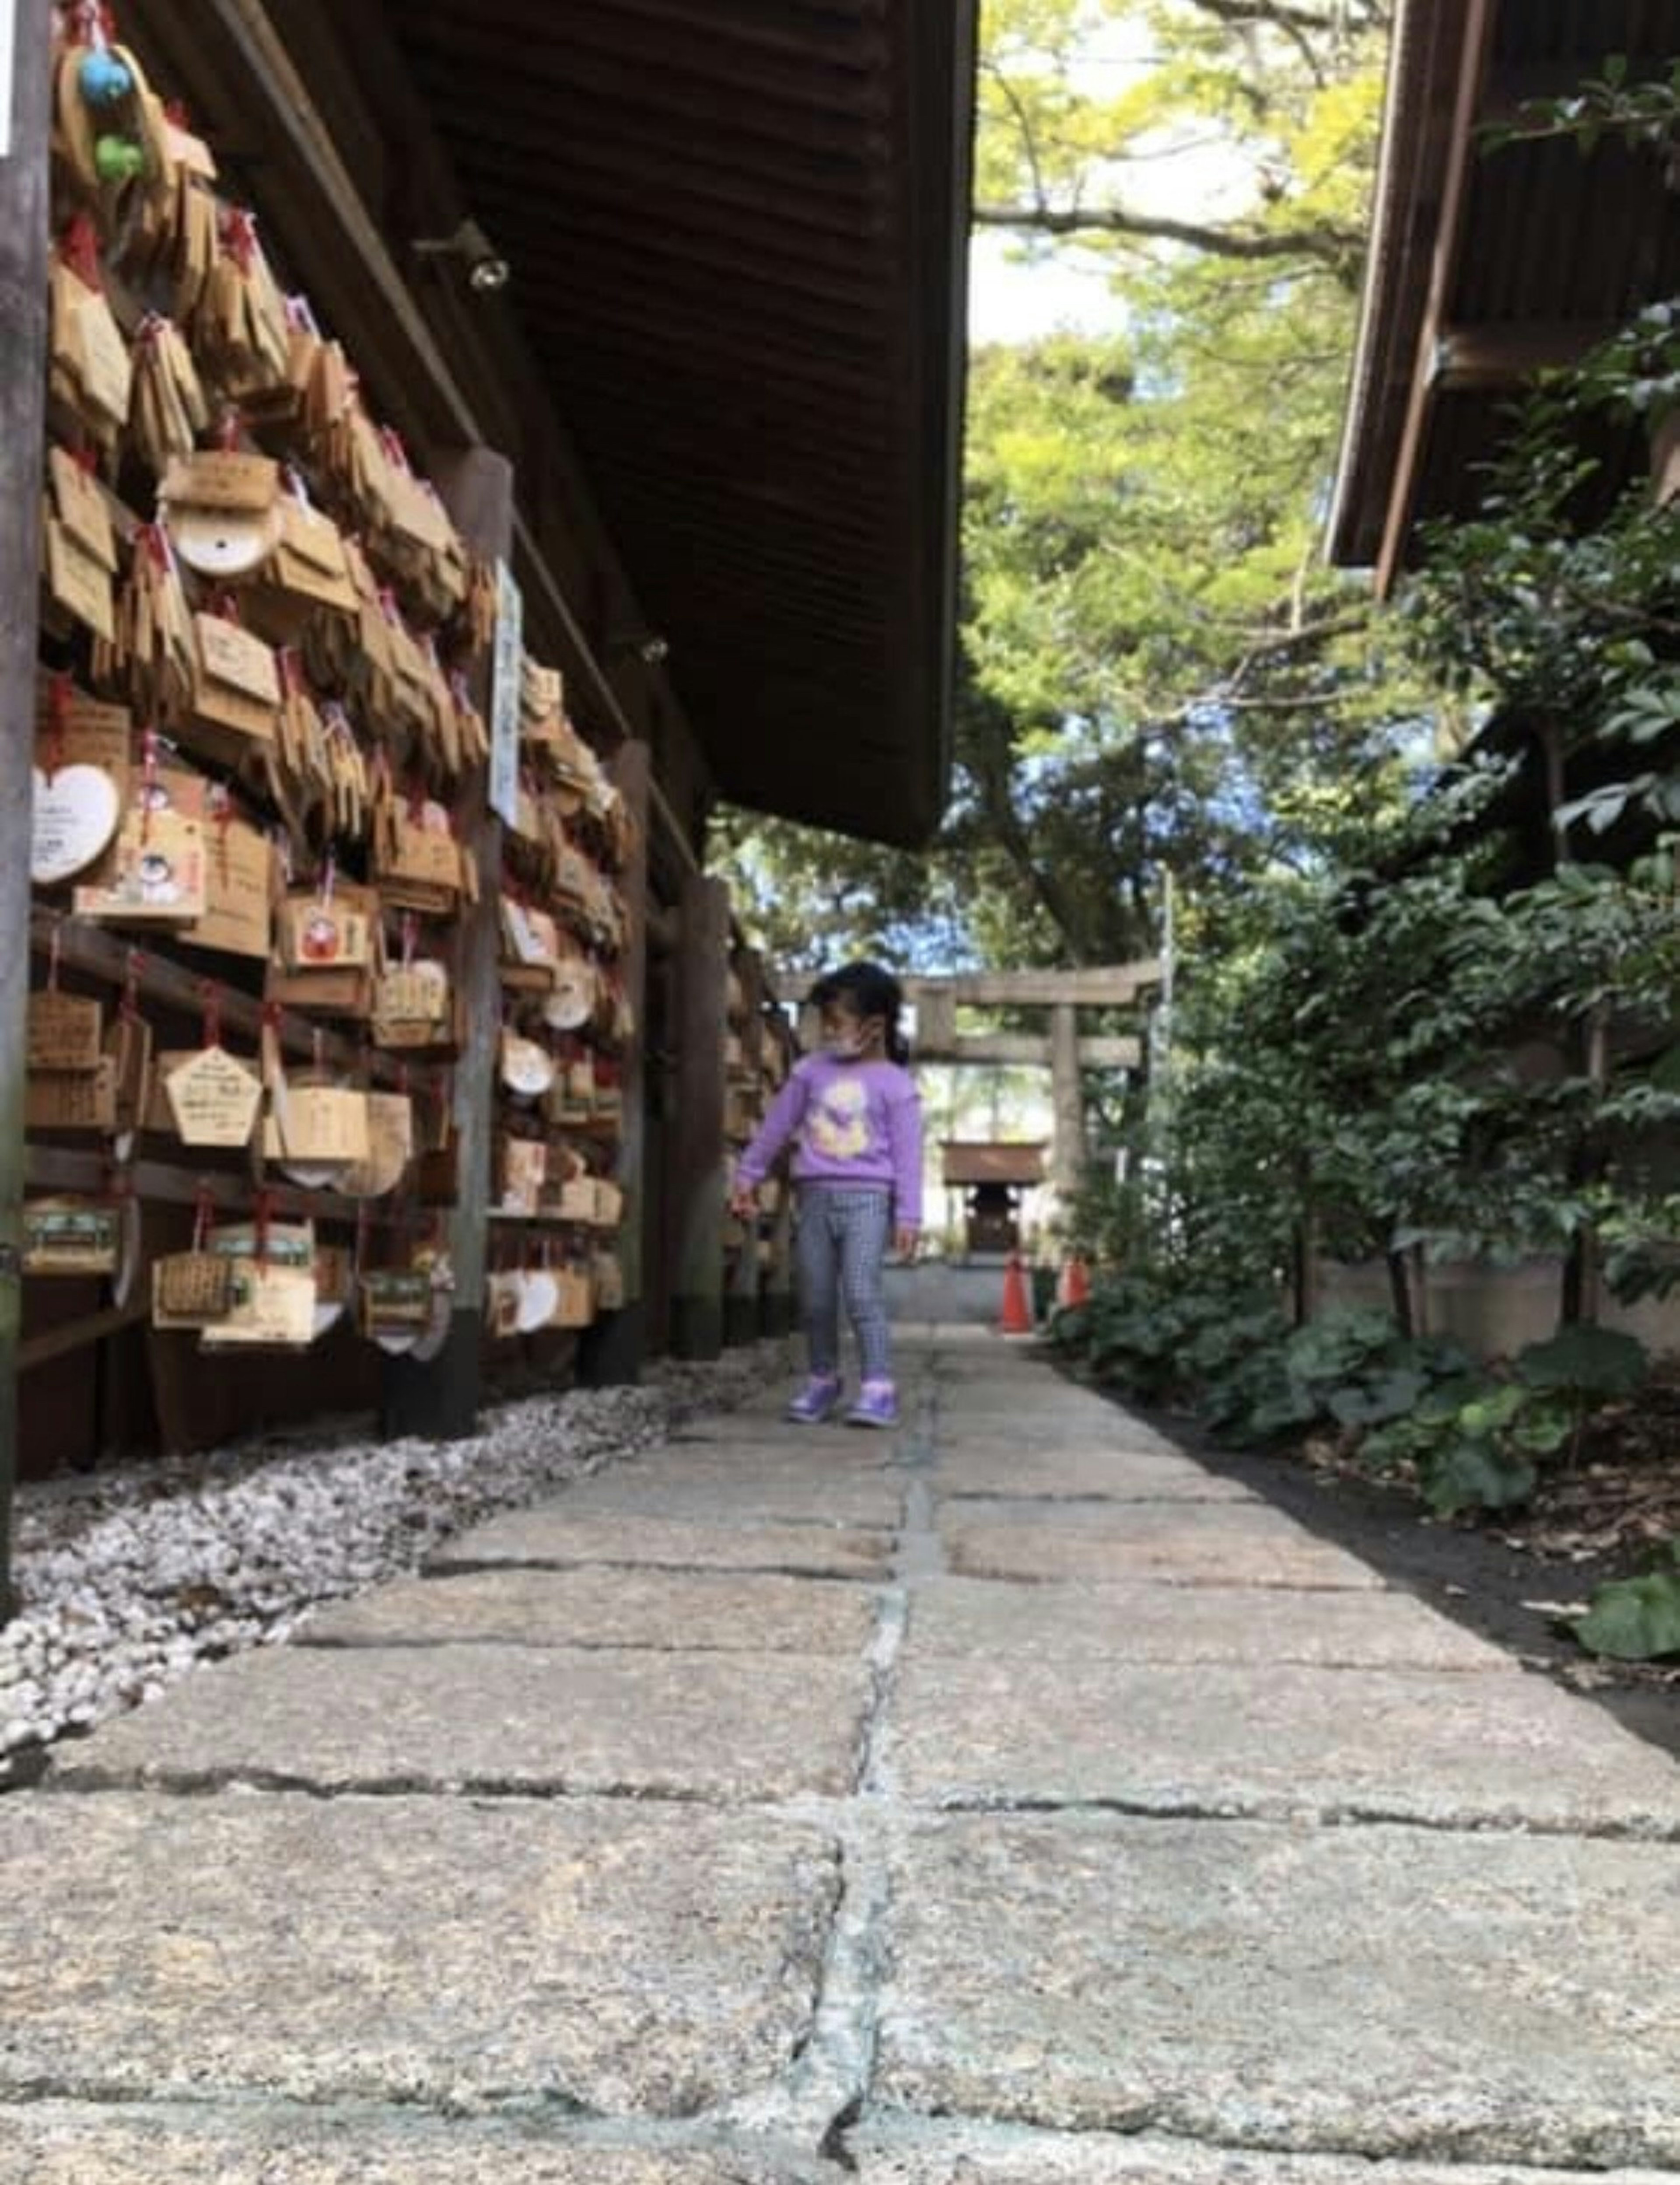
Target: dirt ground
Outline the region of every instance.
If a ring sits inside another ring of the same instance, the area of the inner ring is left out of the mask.
[[[1635,1401],[1605,1415],[1576,1472],[1549,1474],[1530,1509],[1476,1522],[1437,1520],[1408,1484],[1366,1476],[1329,1439],[1273,1453],[1237,1452],[1210,1442],[1193,1417],[1172,1411],[1151,1417],[1215,1472],[1248,1486],[1321,1536],[1346,1547],[1437,1610],[1508,1649],[1527,1667],[1604,1707],[1632,1732],[1680,1758],[1680,1664],[1627,1664],[1595,1659],[1577,1645],[1563,1618],[1584,1608],[1597,1584],[1648,1568],[1655,1547],[1680,1531],[1680,1378],[1649,1386]]]

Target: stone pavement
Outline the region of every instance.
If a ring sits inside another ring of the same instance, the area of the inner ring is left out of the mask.
[[[0,2185],[810,2185],[851,2173],[865,2185],[1535,2185],[1680,2176],[1680,1780],[1673,1763],[1019,1350],[968,1329],[919,1332],[904,1357],[910,1409],[897,1440],[783,1428],[767,1400],[455,1540],[432,1572],[321,1615],[301,1642],[204,1670],[157,1705],[63,1748],[45,1785],[0,1800]]]

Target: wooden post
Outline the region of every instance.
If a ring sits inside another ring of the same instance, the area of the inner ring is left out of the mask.
[[[1052,1159],[1052,1178],[1065,1221],[1083,1180],[1085,1129],[1076,1007],[1071,1003],[1059,1003],[1052,1011],[1052,1081],[1054,1136]]]
[[[729,908],[727,886],[722,880],[695,874],[684,883],[678,951],[676,1113],[671,1193],[674,1219],[675,1279],[671,1334],[673,1355],[680,1359],[710,1360],[722,1354],[723,1331],[723,1231],[726,1206],[725,1148],[727,989]]]
[[[624,985],[635,1014],[636,1031],[622,1061],[622,1134],[617,1177],[626,1194],[618,1251],[623,1271],[625,1302],[622,1310],[602,1317],[583,1337],[579,1351],[579,1378],[590,1386],[622,1385],[638,1381],[649,1345],[645,1255],[648,1210],[645,1054],[648,1035],[649,831],[651,818],[652,753],[647,742],[632,740],[620,746],[609,768],[633,824],[633,849],[622,880],[629,911],[628,940],[621,965]]]
[[[727,1281],[724,1314],[724,1340],[729,1347],[738,1347],[756,1340],[759,1333],[762,1273],[759,1259],[759,1224],[756,1217],[745,1224],[745,1239]],[[756,1074],[762,1068],[765,1033],[762,1012],[764,989],[762,970],[756,959],[743,951],[734,958],[734,970],[745,998],[746,1017],[739,1031],[745,1066]]]
[[[777,1205],[771,1226],[769,1264],[761,1303],[761,1333],[767,1338],[780,1339],[792,1334],[797,1324],[794,1266],[794,1201],[790,1158],[785,1153],[778,1165],[779,1188]],[[788,1053],[788,1036],[780,1022],[767,1029],[766,1037],[780,1047],[789,1070],[796,1058]]]
[[[462,916],[458,964],[466,1014],[466,1040],[455,1073],[454,1122],[459,1142],[458,1195],[448,1224],[448,1246],[455,1285],[449,1334],[438,1355],[422,1363],[400,1356],[387,1361],[382,1381],[382,1431],[388,1436],[418,1434],[441,1440],[464,1439],[476,1432],[482,1382],[488,1210],[490,1198],[495,1068],[501,1010],[500,976],[500,895],[503,824],[488,804],[488,775],[483,768],[464,790],[457,807],[461,835],[478,861],[479,898]],[[513,471],[506,459],[483,447],[439,453],[433,461],[433,474],[446,508],[468,545],[494,560],[507,559],[512,550],[514,512]],[[477,698],[488,716],[488,662]]]
[[[0,38],[10,45],[0,84],[10,83],[9,112],[0,115],[0,504],[6,514],[0,526],[0,1623],[14,1607],[10,1574],[11,1509],[17,1472],[19,1350],[21,1316],[21,1228],[25,1179],[24,1068],[29,969],[31,797],[47,326],[48,126],[51,75],[49,9],[35,0],[0,6]]]

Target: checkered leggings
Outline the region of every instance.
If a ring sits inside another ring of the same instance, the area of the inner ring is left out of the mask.
[[[842,1296],[858,1343],[864,1380],[890,1378],[890,1336],[881,1273],[890,1239],[893,1197],[889,1190],[805,1185],[798,1194],[797,1246],[803,1314],[812,1373],[830,1377],[838,1372],[840,1355],[839,1309]]]

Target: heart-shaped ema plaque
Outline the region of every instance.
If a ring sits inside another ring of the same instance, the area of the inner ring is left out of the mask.
[[[31,879],[42,887],[56,885],[81,873],[105,851],[115,835],[120,818],[120,799],[115,781],[98,767],[79,763],[59,768],[49,775],[36,767],[32,774]]]
[[[547,1091],[555,1080],[555,1067],[553,1057],[539,1044],[509,1031],[503,1034],[500,1065],[503,1084],[517,1097],[537,1098]]]
[[[554,975],[554,985],[541,1005],[544,1020],[551,1028],[567,1031],[579,1031],[594,1015],[599,997],[598,981],[592,967],[580,959],[570,959],[558,967]]]
[[[520,1278],[517,1327],[520,1333],[530,1333],[548,1326],[560,1303],[560,1287],[550,1271],[540,1267],[525,1270]]]

